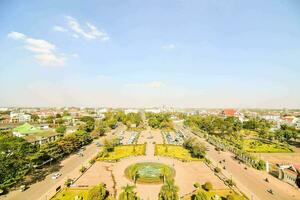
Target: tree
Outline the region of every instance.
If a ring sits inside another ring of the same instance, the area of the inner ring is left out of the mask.
[[[167,179],[163,186],[162,186],[160,191],[159,194],[159,200],[177,200],[179,199],[178,192],[179,188],[176,186],[175,185],[173,180],[171,179]]]
[[[90,189],[88,192],[87,200],[105,200],[108,196],[109,194],[106,188],[106,185],[102,183]]]
[[[65,181],[65,186],[68,187],[70,187],[73,182],[73,180],[69,178]]]
[[[62,125],[60,125],[55,129],[57,133],[62,133],[63,135],[66,131],[66,126]]]
[[[136,194],[134,191],[135,186],[131,186],[127,184],[125,187],[122,187],[122,192],[120,194],[118,199],[121,200],[138,200],[140,199]]]
[[[204,157],[206,153],[205,154],[206,149],[204,144],[200,142],[199,141],[198,139],[194,137],[189,137],[191,138],[187,138],[184,142],[183,145],[185,148],[189,150],[193,157],[202,158]]]
[[[200,188],[201,186],[199,182],[195,182],[197,183],[194,183],[194,187],[196,188]]]
[[[192,195],[191,199],[194,200],[209,200],[209,199],[205,192],[203,191],[197,191],[196,193]]]
[[[80,118],[80,121],[84,122],[86,126],[85,127],[85,131],[90,132],[94,129],[95,123],[95,119],[92,117],[88,116],[84,116]]]
[[[146,113],[146,118],[147,116],[149,126],[156,129],[173,129],[173,123],[171,119],[171,115],[167,113],[157,113],[159,114],[153,113]]]
[[[202,186],[204,190],[205,189],[207,191],[209,191],[213,189],[212,183],[210,182],[204,182],[206,183]]]
[[[0,135],[0,188],[4,190],[9,187],[10,187],[16,183],[25,176],[29,169],[32,167],[31,158],[38,150],[37,147],[32,145],[26,141],[22,138],[12,136],[12,134],[7,134],[3,135]],[[43,156],[45,155],[40,155]]]
[[[83,173],[88,169],[84,166],[82,166],[79,171],[82,173]]]
[[[52,124],[54,121],[54,116],[47,116],[46,121],[47,123]]]
[[[31,118],[34,122],[37,122],[39,120],[39,116],[35,114],[33,114],[32,113]]]
[[[63,157],[64,155],[63,149],[61,148],[60,147],[57,142],[51,142],[44,144],[40,146],[40,151],[44,152],[51,158],[55,160],[56,160]]]
[[[169,177],[169,170],[165,167],[163,167],[161,171],[161,179],[162,177],[164,184],[165,182]]]
[[[135,185],[140,175],[139,174],[138,170],[135,170],[133,174],[133,178]]]

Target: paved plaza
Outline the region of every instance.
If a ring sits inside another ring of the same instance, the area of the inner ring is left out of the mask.
[[[121,188],[127,184],[133,184],[132,181],[125,177],[124,171],[129,165],[140,162],[157,162],[167,164],[175,169],[176,172],[175,177],[175,184],[180,188],[179,195],[182,196],[191,192],[195,189],[193,185],[196,181],[202,184],[209,180],[212,183],[215,189],[225,189],[227,188],[202,161],[184,162],[171,158],[154,156],[154,142],[159,143],[163,143],[163,140],[159,131],[154,131],[146,130],[141,133],[138,143],[143,143],[147,142],[147,148],[145,156],[132,157],[123,159],[119,162],[113,163],[97,161],[77,182],[75,186],[89,186],[96,185],[102,182],[106,184],[110,192],[114,193],[114,178],[116,184],[115,186],[117,194],[120,194]],[[162,184],[136,184],[136,188],[135,190],[142,199],[157,199]]]

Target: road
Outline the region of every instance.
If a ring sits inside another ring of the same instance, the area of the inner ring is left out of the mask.
[[[58,179],[54,180],[51,179],[52,174],[48,175],[43,181],[36,183],[32,185],[24,192],[20,192],[19,190],[13,191],[6,195],[0,197],[0,199],[21,200],[41,200],[41,199],[45,200],[50,199],[55,192],[55,190],[59,185],[63,186],[65,181],[69,178],[73,178],[77,177],[80,173],[79,174],[79,169],[84,165],[88,163],[93,157],[97,155],[101,148],[97,147],[95,143],[102,141],[105,137],[101,137],[100,139],[95,140],[90,144],[86,146],[86,150],[84,150],[82,157],[78,155],[74,154],[71,155],[65,159],[60,163],[61,168],[59,171],[63,174]],[[113,132],[117,132],[122,130],[125,128],[121,126],[107,134],[109,137]]]
[[[281,181],[274,177],[270,175],[266,172],[257,170],[247,166],[247,170],[245,169],[246,165],[240,163],[234,159],[234,155],[230,152],[222,152],[218,153],[213,146],[204,139],[198,136],[201,141],[206,145],[208,149],[206,157],[211,160],[214,165],[222,168],[222,172],[229,178],[233,177],[232,178],[235,183],[236,183],[237,187],[251,199],[256,200],[300,200],[300,190],[293,187],[286,183]],[[271,188],[275,194],[271,194],[266,191]],[[269,183],[263,180],[267,177],[269,179]],[[226,161],[221,163],[220,165],[219,161],[224,160]],[[193,134],[192,133],[185,129],[189,134]],[[227,167],[224,171],[223,166]]]

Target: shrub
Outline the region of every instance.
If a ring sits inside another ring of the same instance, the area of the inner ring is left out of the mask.
[[[237,198],[235,196],[231,195],[227,195],[226,200],[236,200]]]
[[[213,170],[217,173],[220,173],[221,171],[222,170],[218,167],[217,167]]]
[[[205,192],[203,191],[198,191],[198,192],[192,195],[191,200],[209,200],[209,199]]]
[[[86,167],[82,166],[79,171],[82,173],[83,173],[88,169]]]
[[[259,162],[257,164],[256,168],[259,170],[265,170],[266,169],[266,165],[265,161],[261,160],[259,160]]]
[[[91,165],[95,163],[95,159],[94,158],[89,161],[89,162]]]
[[[94,199],[100,200],[104,200],[108,195],[109,194],[107,190],[106,189],[106,185],[102,183],[100,184],[99,185],[94,187],[89,190],[87,199],[90,200],[96,200]]]
[[[194,182],[194,187],[196,188],[200,188],[201,184],[200,186],[200,183],[196,182],[195,184]]]
[[[227,181],[226,179],[226,183],[230,186],[235,186],[236,185],[234,181],[232,179],[228,179]]]
[[[205,182],[204,186],[203,184],[202,187],[203,189],[207,191],[214,189],[213,188],[212,183],[210,182]]]
[[[205,162],[208,164],[211,164],[211,161],[207,158],[205,158]]]
[[[70,187],[73,181],[73,180],[69,178],[64,182],[66,183],[64,183],[66,187]]]

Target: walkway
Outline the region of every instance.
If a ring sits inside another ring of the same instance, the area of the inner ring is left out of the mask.
[[[121,188],[127,184],[133,185],[133,182],[125,177],[124,172],[129,165],[140,162],[158,162],[170,165],[175,168],[176,174],[174,178],[175,180],[175,184],[180,187],[179,195],[182,196],[191,192],[195,189],[193,185],[196,181],[203,185],[207,181],[211,181],[215,189],[225,189],[227,188],[202,161],[188,162],[182,162],[171,158],[154,156],[155,143],[154,145],[153,142],[162,142],[162,138],[159,131],[146,130],[141,133],[138,143],[142,143],[147,142],[147,148],[145,156],[132,157],[123,159],[118,163],[96,162],[91,169],[86,172],[83,177],[78,180],[76,184],[83,185],[96,185],[100,182],[106,183],[108,188],[111,193],[114,191],[112,187],[113,182],[109,173],[104,169],[108,167],[113,170],[113,174],[116,180],[117,186],[116,184],[117,193],[121,192]],[[162,184],[137,184],[135,190],[142,199],[147,200],[157,200],[158,195]]]
[[[299,189],[297,189],[285,183],[270,175],[266,172],[257,170],[247,166],[247,170],[244,169],[246,165],[240,164],[234,159],[234,155],[229,152],[220,152],[220,154],[215,150],[214,146],[210,144],[203,138],[199,137],[200,140],[206,145],[208,149],[207,153],[207,157],[212,161],[214,165],[217,165],[222,168],[224,165],[227,169],[222,171],[227,177],[231,177],[236,183],[238,188],[242,190],[250,199],[257,200],[296,200],[300,200],[300,193]],[[273,195],[268,193],[267,190],[271,188],[274,192]],[[219,161],[226,159],[225,163],[219,164]],[[269,184],[263,180],[267,177],[269,180]],[[184,130],[192,135],[194,135],[187,130]]]

